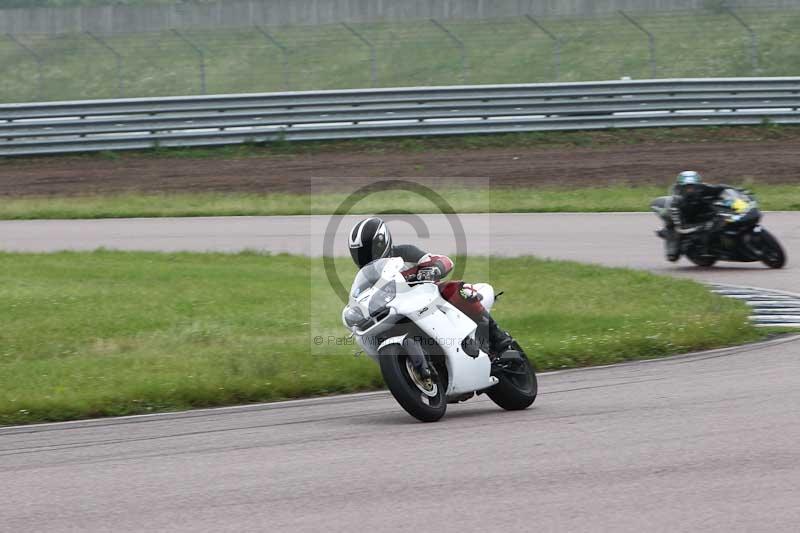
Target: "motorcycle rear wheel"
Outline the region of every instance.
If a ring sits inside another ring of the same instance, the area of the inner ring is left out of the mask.
[[[760,235],[762,246],[762,251],[763,255],[762,262],[767,266],[774,269],[780,269],[785,265],[786,257],[784,250],[776,238],[771,233],[764,229],[763,228]]]
[[[507,368],[500,368],[495,361],[493,374],[498,378],[499,382],[486,391],[487,396],[500,407],[506,410],[520,410],[525,409],[535,402],[538,391],[538,384],[534,367],[518,344],[514,342],[511,349],[519,352],[522,357],[521,361]]]
[[[439,375],[435,374],[428,380],[424,380],[416,372],[405,351],[400,345],[392,344],[380,350],[379,359],[380,369],[385,382],[392,395],[405,411],[415,418],[423,422],[433,422],[442,418],[446,411],[447,403],[445,394],[446,390]]]

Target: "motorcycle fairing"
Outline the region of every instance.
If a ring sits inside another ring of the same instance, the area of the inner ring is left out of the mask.
[[[487,354],[483,351],[473,358],[464,353],[461,342],[468,337],[474,337],[477,324],[463,313],[441,297],[437,286],[431,282],[410,286],[404,283],[398,283],[397,295],[387,306],[391,312],[386,319],[356,336],[356,341],[369,356],[377,360],[380,348],[391,343],[377,343],[377,335],[392,328],[398,321],[405,317],[414,323],[418,329],[439,345],[445,357],[448,373],[447,397],[485,389],[497,383],[497,378],[491,376],[491,363]],[[394,259],[390,259],[381,275],[385,279],[391,278],[397,269]],[[480,292],[493,301],[494,297],[493,290],[488,285]],[[368,289],[356,296],[359,300],[368,298],[374,289]],[[404,337],[398,336],[394,338],[394,344],[402,344]],[[356,299],[351,294],[351,304]]]

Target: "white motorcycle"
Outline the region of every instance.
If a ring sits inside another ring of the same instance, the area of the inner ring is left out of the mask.
[[[484,392],[499,406],[508,410],[520,410],[529,407],[536,398],[538,386],[533,366],[517,343],[493,360],[486,353],[481,339],[475,336],[478,324],[441,297],[437,285],[431,282],[408,283],[403,276],[404,261],[400,258],[387,258],[372,262],[359,271],[352,285],[348,304],[342,312],[343,323],[352,332],[363,351],[379,363],[384,380],[393,396],[408,413],[423,422],[437,421],[444,415],[448,404],[463,401]],[[474,288],[481,294],[483,306],[489,311],[495,300],[494,290],[489,284],[475,284]]]

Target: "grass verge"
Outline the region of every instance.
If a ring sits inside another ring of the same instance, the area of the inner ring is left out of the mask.
[[[383,386],[377,366],[367,359],[353,357],[339,320],[341,305],[327,285],[318,263],[307,258],[254,254],[165,254],[98,251],[90,253],[0,254],[0,320],[0,425],[129,414],[374,389]],[[494,312],[502,326],[512,331],[542,370],[600,364],[658,356],[749,341],[765,335],[749,325],[746,305],[710,294],[697,283],[660,277],[642,272],[528,258],[510,259],[472,258],[467,265],[467,279],[489,280],[508,292]],[[352,278],[353,265],[343,259],[337,264],[343,278]],[[311,339],[319,335],[326,341],[317,347]]]
[[[0,219],[86,219],[105,218],[284,215],[332,214],[342,203],[348,195],[344,193],[312,194],[181,193],[177,194],[126,194],[102,196],[5,198],[0,204]],[[647,211],[652,198],[666,194],[666,188],[654,186],[611,186],[588,188],[538,188],[446,189],[438,191],[456,211],[461,213],[504,212],[635,212]],[[391,191],[373,194],[356,204],[350,214],[392,213],[439,213],[439,207],[426,201],[422,203],[418,195],[403,191]],[[764,210],[800,210],[800,185],[761,185],[751,188],[756,194]]]

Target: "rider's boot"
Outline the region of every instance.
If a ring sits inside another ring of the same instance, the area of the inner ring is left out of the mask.
[[[482,324],[488,343],[488,350],[490,358],[494,359],[501,354],[510,348],[515,341],[508,332],[501,329],[497,323],[486,310],[482,314]]]
[[[668,261],[673,262],[677,261],[680,256],[680,234],[673,229],[668,229],[666,228],[662,230],[664,233],[666,257]]]
[[[716,235],[717,225],[713,222],[708,224],[707,228],[702,237],[702,248],[703,252],[702,255],[706,257],[710,257],[714,255],[712,252],[712,241]]]

